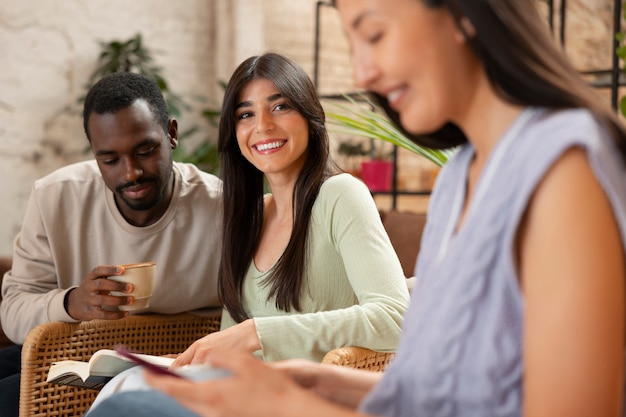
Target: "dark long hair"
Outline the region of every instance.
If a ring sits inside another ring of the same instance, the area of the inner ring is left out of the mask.
[[[592,88],[582,79],[553,40],[547,25],[539,14],[534,1],[528,0],[419,0],[431,8],[446,7],[463,31],[462,18],[468,19],[476,30],[476,36],[466,36],[470,46],[482,62],[491,85],[505,100],[519,105],[555,108],[587,108],[610,131],[623,157],[626,161],[626,129],[616,115]],[[417,143],[431,148],[447,148],[468,142],[464,133],[454,125],[448,123],[436,132],[425,135],[414,135],[402,128],[398,113],[392,110],[384,97],[374,94],[375,99],[394,123],[400,127],[407,136]]]
[[[237,142],[235,126],[235,112],[241,90],[251,81],[257,79],[266,79],[271,81],[291,106],[307,120],[309,133],[306,161],[296,181],[293,197],[293,227],[288,246],[263,282],[270,287],[269,298],[275,298],[276,307],[282,311],[300,310],[300,296],[306,273],[308,237],[312,208],[323,182],[338,171],[334,163],[330,160],[329,140],[325,124],[325,114],[311,80],[302,68],[287,58],[273,52],[246,59],[234,72],[228,83],[224,97],[219,127],[218,149],[220,154],[224,193],[223,249],[218,278],[218,289],[221,300],[233,318],[239,323],[248,317],[242,303],[242,292],[244,280],[258,243],[263,223],[263,174],[242,155]]]

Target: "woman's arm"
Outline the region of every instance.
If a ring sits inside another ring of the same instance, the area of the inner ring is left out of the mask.
[[[320,416],[337,417],[359,416],[354,410],[333,403],[309,390],[304,389],[294,381],[303,378],[303,373],[291,374],[297,370],[288,364],[276,369],[249,355],[233,352],[214,352],[209,358],[209,362],[212,366],[225,369],[231,372],[233,376],[201,382],[196,382],[178,378],[158,375],[146,372],[144,376],[150,385],[172,397],[185,407],[202,416],[222,415],[227,416],[282,417],[316,417]],[[355,373],[353,377],[344,377],[335,381],[334,388],[339,388],[338,382],[368,385],[368,383],[360,383]],[[323,390],[320,384],[330,382],[320,374],[315,382],[316,390]],[[362,371],[363,376],[368,377],[367,371]],[[321,369],[329,366],[316,365]]]
[[[342,405],[355,410],[358,405],[383,376],[383,372],[373,372],[338,366],[320,364],[305,360],[294,359],[272,363],[273,368],[281,370],[302,387],[311,391],[322,397],[327,399],[334,403]]]
[[[345,174],[330,178],[323,185],[315,205],[312,219],[308,274],[303,299],[305,310],[298,314],[272,316],[252,313],[263,349],[264,359],[271,361],[302,356],[293,352],[309,352],[307,358],[321,361],[325,353],[335,348],[343,346],[358,346],[380,351],[392,351],[396,349],[400,336],[403,317],[408,305],[409,297],[405,276],[394,249],[386,233],[371,195],[362,182]],[[291,342],[288,346],[282,342],[287,336]]]
[[[564,154],[547,175],[533,197],[520,232],[518,249],[520,277],[525,303],[524,334],[524,413],[525,417],[546,416],[621,416],[624,364],[625,286],[624,253],[618,227],[609,202],[591,170],[584,152],[580,149],[573,149]]]

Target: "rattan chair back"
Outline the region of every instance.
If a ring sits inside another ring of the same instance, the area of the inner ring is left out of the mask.
[[[111,348],[121,344],[135,351],[155,355],[162,355],[182,352],[194,341],[209,333],[220,330],[220,316],[208,318],[184,313],[173,315],[164,315],[156,314],[131,316],[116,321],[96,320],[88,322],[72,323],[54,322],[38,326],[29,333],[22,348],[22,356],[20,390],[20,417],[35,417],[52,416],[59,417],[82,416],[95,399],[98,391],[46,383],[48,369],[53,362],[64,360],[88,361],[92,354],[100,349]]]

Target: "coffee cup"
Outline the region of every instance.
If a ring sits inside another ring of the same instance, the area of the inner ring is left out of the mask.
[[[149,302],[154,290],[156,278],[156,262],[143,262],[141,263],[134,263],[121,265],[124,269],[124,274],[117,276],[110,276],[107,278],[115,281],[129,283],[133,285],[133,291],[130,293],[124,293],[116,291],[111,291],[110,294],[116,296],[134,296],[134,304],[118,306],[120,310],[129,311],[141,310],[149,307]]]

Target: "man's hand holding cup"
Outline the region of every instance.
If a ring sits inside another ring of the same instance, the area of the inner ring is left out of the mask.
[[[153,292],[156,279],[156,262],[143,262],[131,264],[100,266],[93,269],[82,282],[79,287],[70,290],[66,296],[65,304],[66,310],[70,316],[77,320],[84,321],[95,319],[118,319],[127,316],[129,311],[134,311],[148,308],[150,298]]]

